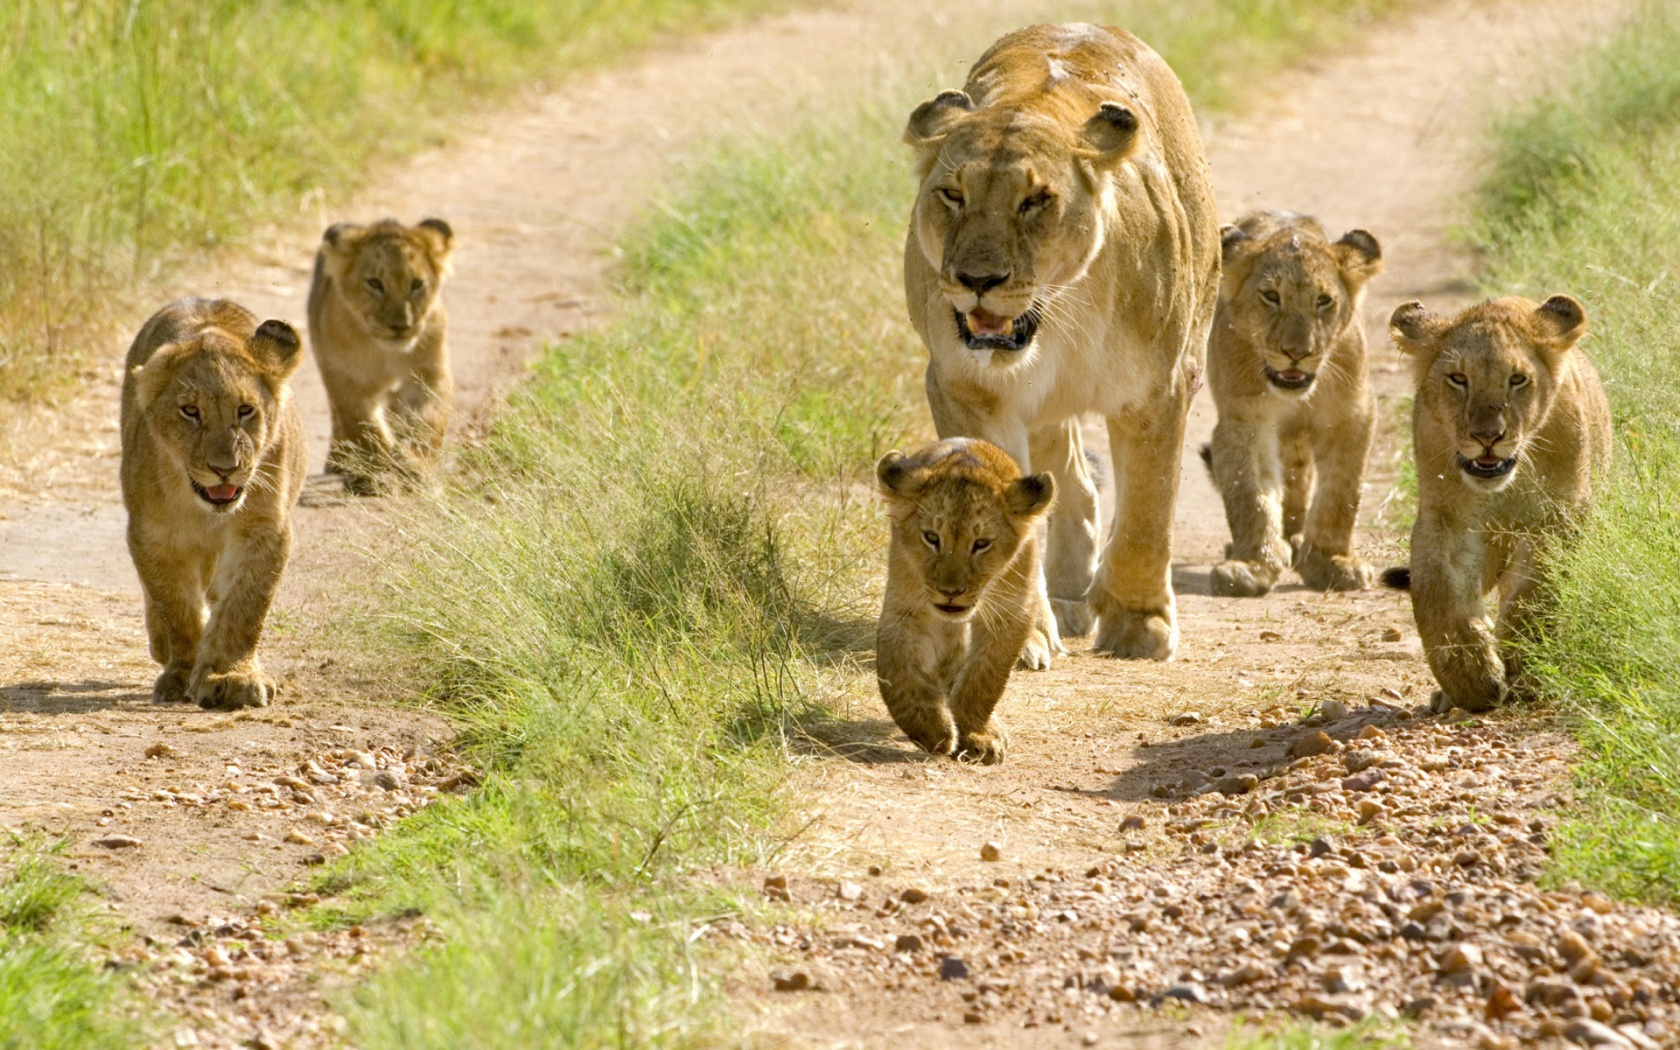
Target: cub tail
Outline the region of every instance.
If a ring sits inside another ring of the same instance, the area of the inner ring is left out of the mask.
[[[1380,575],[1380,581],[1383,586],[1394,590],[1407,591],[1411,586],[1411,571],[1409,566],[1404,565],[1391,567],[1382,571]]]

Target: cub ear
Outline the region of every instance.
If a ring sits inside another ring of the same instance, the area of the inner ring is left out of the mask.
[[[1021,478],[1012,483],[1007,490],[1006,499],[1010,512],[1018,517],[1036,517],[1048,511],[1055,499],[1055,484],[1053,476],[1047,472]]]
[[[1331,247],[1342,275],[1351,288],[1356,291],[1384,270],[1380,243],[1367,230],[1355,229],[1347,232]]]
[[[897,521],[903,521],[914,512],[914,502],[916,475],[909,457],[893,449],[877,463],[876,474],[881,494],[887,502],[889,515]]]
[[[301,342],[297,333],[291,325],[283,321],[270,319],[260,323],[250,342],[250,352],[270,376],[282,382],[295,373],[301,362]]]
[[[1229,262],[1232,258],[1234,253],[1244,245],[1252,240],[1247,231],[1235,224],[1226,224],[1220,228],[1221,251],[1223,260]]]
[[[1086,122],[1083,128],[1083,136],[1088,147],[1095,152],[1100,163],[1106,166],[1118,165],[1130,153],[1137,140],[1138,118],[1132,110],[1116,102],[1103,102],[1097,113]]]
[[[441,260],[446,258],[452,249],[453,230],[448,223],[439,218],[426,218],[419,223],[417,228],[430,243],[436,256]]]
[[[175,359],[181,352],[179,344],[170,344],[158,347],[143,364],[136,366],[129,371],[135,383],[136,404],[143,408],[150,405],[162,394],[166,385],[174,373]]]
[[[323,248],[331,252],[344,253],[353,249],[363,227],[353,223],[341,222],[330,226],[323,232],[322,243]]]
[[[1439,334],[1446,324],[1444,319],[1426,309],[1421,302],[1413,301],[1400,305],[1390,317],[1390,333],[1400,350],[1405,353],[1412,354],[1421,351],[1431,338]]]
[[[1550,297],[1537,308],[1533,316],[1533,327],[1542,345],[1549,349],[1559,352],[1572,348],[1586,332],[1587,320],[1584,308],[1578,300],[1566,294],[1558,294]]]

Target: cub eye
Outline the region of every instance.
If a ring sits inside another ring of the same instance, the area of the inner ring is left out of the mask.
[[[380,279],[371,277],[366,279],[366,286],[375,293],[381,295],[385,292],[383,283]]]
[[[983,552],[992,546],[992,540],[983,538],[974,541],[971,548],[972,552],[977,554]]]
[[[1327,310],[1334,305],[1334,299],[1327,294],[1322,294],[1317,297],[1316,303],[1317,309],[1321,311]]]
[[[1468,384],[1467,376],[1461,373],[1452,373],[1447,376],[1448,381],[1456,387],[1465,388]]]
[[[241,404],[238,409],[238,417],[242,419],[248,418],[254,414],[255,410],[254,406],[247,404]]]
[[[1274,306],[1280,305],[1281,299],[1278,293],[1272,289],[1265,289],[1260,292],[1260,298],[1269,305]]]
[[[198,419],[200,414],[198,408],[193,405],[188,404],[180,406],[180,411],[184,417],[194,420]]]
[[[925,543],[933,550],[938,551],[940,547],[940,539],[937,533],[929,531],[924,531],[922,537]]]
[[[1519,374],[1515,374],[1510,378],[1509,382],[1512,389],[1518,389],[1528,384],[1530,378],[1525,375]]]
[[[1024,215],[1043,207],[1049,203],[1051,195],[1047,192],[1041,191],[1024,199],[1019,207],[1020,213]]]
[[[419,278],[416,278],[411,281],[410,290],[411,295],[417,296],[425,290],[426,286],[425,281]]]
[[[964,197],[960,191],[946,187],[941,187],[937,192],[944,202],[954,207],[960,207],[964,201]]]

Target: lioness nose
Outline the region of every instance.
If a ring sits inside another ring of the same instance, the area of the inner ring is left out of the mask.
[[[1472,430],[1471,437],[1490,449],[1505,437],[1505,432],[1501,429],[1481,428]]]
[[[958,282],[978,295],[982,295],[986,292],[1005,283],[1009,280],[1011,273],[1006,272],[999,274],[994,273],[982,274],[960,273],[956,274]]]
[[[206,462],[211,469],[225,478],[238,469],[238,462],[236,457],[207,457]]]
[[[941,595],[952,598],[960,596],[966,591],[966,587],[962,586],[943,585],[938,588]]]

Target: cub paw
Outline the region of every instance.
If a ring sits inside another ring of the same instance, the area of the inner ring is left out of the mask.
[[[1096,616],[1089,602],[1083,599],[1064,599],[1051,597],[1050,601],[1058,627],[1059,634],[1064,637],[1080,637],[1089,633],[1095,624]]]
[[[190,669],[171,667],[164,670],[155,680],[152,691],[152,703],[157,704],[189,702],[190,697],[188,686],[190,675]]]
[[[992,718],[983,730],[961,734],[955,755],[959,760],[979,762],[984,765],[1000,764],[1004,759],[1007,748],[1007,734],[1001,723]]]
[[[202,709],[236,709],[267,706],[276,694],[276,686],[272,680],[260,672],[246,673],[206,674],[198,681],[193,697]]]
[[[360,497],[380,497],[386,495],[390,487],[386,479],[378,475],[342,472],[344,491],[350,495]]]
[[[1235,560],[1227,560],[1214,565],[1211,574],[1211,590],[1213,595],[1228,597],[1260,597],[1270,592],[1277,576],[1270,568],[1258,563]]]
[[[1098,653],[1121,659],[1147,659],[1159,661],[1171,660],[1178,640],[1177,623],[1170,617],[1170,607],[1168,613],[1135,611],[1111,611],[1103,614],[1098,623],[1094,648]]]
[[[1297,569],[1305,585],[1311,589],[1323,591],[1354,591],[1368,589],[1374,581],[1374,570],[1356,557],[1326,555],[1306,546],[1296,560]]]
[[[1462,695],[1452,695],[1443,690],[1438,689],[1432,694],[1430,702],[1430,713],[1443,716],[1456,708],[1469,713],[1479,713],[1488,711],[1502,704],[1509,696],[1509,692],[1503,683],[1497,683],[1495,688]]]
[[[895,722],[911,741],[928,753],[935,755],[948,756],[954,752],[957,741],[956,729],[947,712],[942,708],[936,712],[931,711],[914,718],[901,718],[895,713]]]

